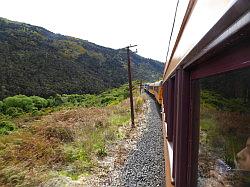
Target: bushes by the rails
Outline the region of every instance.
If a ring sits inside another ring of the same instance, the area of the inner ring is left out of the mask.
[[[50,96],[48,100],[47,98],[48,104],[48,106],[52,107],[57,106],[59,106],[63,104],[64,102],[62,98],[59,94],[54,95],[56,96]]]
[[[5,110],[5,114],[9,115],[10,116],[15,117],[20,115],[23,114],[23,110],[21,108],[17,107],[10,107]]]
[[[34,108],[35,107],[33,102],[31,98],[24,95],[18,95],[10,97],[4,99],[3,101],[4,107],[3,105],[5,112],[8,108],[12,107],[21,108],[23,111],[28,112],[32,111]]]
[[[0,101],[0,112],[4,111],[3,110],[3,103],[4,102]]]
[[[96,152],[96,155],[99,157],[103,157],[107,156],[107,152],[106,148],[103,144],[99,143],[95,143],[97,144],[94,144],[94,148]]]
[[[74,94],[69,95],[63,94],[62,97],[66,99],[68,103],[72,103],[74,105],[79,105],[79,104],[84,102],[86,98],[86,95],[82,95]]]
[[[72,142],[74,139],[74,134],[70,128],[68,127],[64,127],[57,126],[53,127],[48,127],[45,132],[45,135],[47,139],[55,138],[58,139],[63,142]]]
[[[29,98],[31,98],[34,105],[34,107],[35,107],[40,110],[40,109],[44,108],[48,106],[48,101],[46,99],[36,96],[32,96]]]
[[[48,106],[48,101],[45,99],[37,96],[33,96],[29,97],[24,95],[18,95],[14,96],[6,98],[2,101],[0,101],[0,112],[1,112],[7,115],[14,117],[18,116],[24,113],[33,112],[39,110]]]
[[[72,106],[95,107],[100,107],[110,105],[117,104],[129,96],[128,86],[127,84],[117,88],[111,89],[98,95],[91,94],[87,94],[81,95],[75,94],[69,95],[65,94],[61,95],[57,94],[55,96],[51,96],[47,99],[42,98],[38,96],[32,96],[18,95],[6,98],[2,101],[0,101],[0,112],[7,115],[14,117],[18,116],[25,113],[31,113],[35,115],[42,109],[47,107],[68,106]],[[133,84],[137,86],[138,82],[135,82]]]
[[[0,135],[6,135],[10,133],[8,132],[15,130],[16,129],[15,124],[9,121],[0,121]]]
[[[100,105],[103,106],[109,105],[116,104],[127,98],[129,95],[128,85],[126,85],[128,84],[124,85],[119,88],[117,88],[104,92],[98,96],[100,99]]]

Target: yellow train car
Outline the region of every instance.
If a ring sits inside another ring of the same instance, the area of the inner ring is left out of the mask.
[[[154,83],[150,83],[148,86],[148,90],[147,91],[153,95],[154,95]]]
[[[155,82],[154,85],[154,95],[157,101],[161,106],[162,102],[162,81],[157,81],[159,82]]]
[[[146,90],[153,95],[154,95],[154,96],[159,104],[161,105],[162,103],[162,81],[156,81],[158,82],[151,83],[146,86]]]

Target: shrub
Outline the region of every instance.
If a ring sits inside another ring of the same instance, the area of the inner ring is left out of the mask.
[[[101,98],[101,104],[105,106],[106,105],[110,104],[112,101],[116,100],[116,98],[110,95],[108,95]]]
[[[117,104],[128,97],[129,95],[128,89],[128,85],[123,85],[122,87],[109,90],[105,92],[104,92],[98,96],[100,98],[101,106],[113,105]]]
[[[100,106],[100,98],[95,95],[87,94],[86,93],[85,98],[84,102],[80,105],[87,107],[96,106]]]
[[[3,107],[4,105],[2,101],[0,101],[0,112],[4,111],[3,110]]]
[[[85,95],[81,95],[75,94],[68,95],[64,94],[63,97],[66,98],[67,102],[70,103],[74,104],[75,105],[79,105],[79,103],[83,103],[85,100]]]
[[[47,107],[48,105],[48,101],[46,99],[36,96],[32,96],[29,98],[31,98],[34,105],[37,109],[41,109]]]
[[[3,100],[4,105],[5,109],[12,107],[14,107],[21,108],[23,111],[28,112],[32,111],[34,107],[34,106],[33,102],[31,98],[24,95],[15,95],[17,96],[9,97]]]
[[[45,130],[45,134],[46,138],[51,139],[49,138],[54,138],[58,139],[63,142],[73,142],[74,140],[74,134],[71,130],[70,128],[66,127],[49,127]]]
[[[100,144],[95,144],[94,147],[96,151],[96,155],[99,157],[103,158],[103,157],[107,156],[107,151],[105,146]]]
[[[53,107],[62,105],[65,101],[63,99],[59,94],[57,94],[54,96],[49,97],[49,99],[47,99],[48,105],[48,106]]]
[[[6,109],[5,114],[9,115],[10,116],[15,117],[20,115],[24,112],[23,111],[21,108],[17,107],[10,107]]]
[[[25,177],[25,171],[21,171],[18,167],[14,166],[8,166],[10,167],[5,167],[1,170],[0,174],[1,178],[1,182],[8,184],[8,185],[5,186],[19,186],[22,182]]]
[[[76,146],[64,146],[64,153],[66,157],[66,161],[71,162],[73,162],[77,160],[88,162],[90,162],[90,159],[88,155],[85,150],[78,145],[78,147]]]
[[[10,131],[14,131],[16,129],[15,124],[9,121],[1,121],[0,124],[0,134],[3,135],[9,134]]]
[[[45,99],[37,96],[33,96],[29,97],[24,95],[15,95],[17,96],[9,97],[3,100],[2,104],[0,103],[0,111],[1,111],[5,114],[15,117],[16,116],[18,116],[25,112],[31,112],[34,114],[39,110],[48,106],[48,101]]]
[[[203,105],[206,104],[210,105],[215,108],[219,110],[223,110],[225,107],[225,103],[228,101],[220,95],[212,91],[206,91],[206,90],[201,92],[201,102]]]

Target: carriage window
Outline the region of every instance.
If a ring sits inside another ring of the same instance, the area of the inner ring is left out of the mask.
[[[234,186],[241,187],[250,186],[250,68],[243,69],[224,74],[214,76],[201,79],[200,82],[201,91],[200,96],[200,132],[198,166],[198,186],[202,187],[219,186]]]

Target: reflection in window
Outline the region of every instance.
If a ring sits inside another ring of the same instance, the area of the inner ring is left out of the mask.
[[[243,187],[250,186],[250,70],[249,68],[207,78],[200,80],[201,89],[200,118],[200,138],[199,149],[198,172],[198,186],[205,187],[215,186],[216,187],[230,186],[235,187]]]

